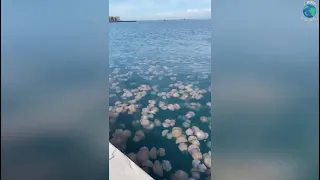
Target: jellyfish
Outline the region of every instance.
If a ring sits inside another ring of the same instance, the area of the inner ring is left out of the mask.
[[[190,123],[188,122],[183,122],[183,124],[182,124],[184,128],[189,128],[190,127]]]
[[[174,127],[172,130],[172,137],[176,138],[181,136],[182,134],[182,129],[178,127]]]
[[[208,121],[207,117],[203,116],[201,118],[200,116],[200,121],[204,123],[208,122]]]
[[[163,175],[163,169],[161,164],[157,159],[154,163],[152,168],[154,173],[159,176],[162,177]]]
[[[207,136],[209,135],[207,135],[202,131],[201,130],[195,133],[196,137],[197,135],[198,140],[203,140],[209,137]]]
[[[141,162],[145,161],[149,159],[149,153],[148,149],[140,149],[140,150],[137,154],[137,159],[140,163]]]
[[[200,146],[200,142],[197,140],[192,140],[191,142],[193,145]]]
[[[181,170],[176,171],[173,175],[172,174],[171,180],[187,180],[188,178],[188,174],[185,172]]]
[[[160,125],[161,127],[161,123],[162,124],[160,120],[156,119],[154,121],[155,126],[159,127]]]
[[[153,166],[153,164],[151,160],[146,160],[142,162],[141,165],[141,166],[146,167],[152,168]]]
[[[207,169],[207,167],[203,164],[199,164],[198,169],[199,172],[205,172]]]
[[[144,139],[145,137],[144,132],[142,130],[138,130],[135,135],[133,139],[133,141],[138,142]]]
[[[166,136],[166,134],[170,131],[168,130],[163,130],[161,134],[163,135],[161,136]]]
[[[193,131],[196,133],[200,131],[200,129],[196,126],[192,126]]]
[[[154,128],[154,123],[150,123],[149,125],[145,127],[146,129],[150,130]]]
[[[160,157],[166,156],[165,155],[166,153],[164,148],[159,148],[157,152]]]
[[[169,161],[167,160],[162,160],[162,166],[164,171],[169,172],[172,168],[172,167]]]
[[[166,137],[168,138],[166,139],[172,139],[172,133],[167,133]]]
[[[149,125],[150,123],[150,122],[147,118],[145,119],[141,119],[140,121],[141,125],[145,127]]]
[[[175,110],[175,106],[173,104],[169,104],[168,107],[168,108],[170,111],[174,111]]]
[[[198,172],[192,171],[191,174],[194,179],[200,179],[200,174]]]
[[[193,131],[191,128],[189,128],[185,131],[186,135],[190,136],[193,135],[194,132]]]
[[[193,168],[197,168],[201,162],[200,160],[196,159],[192,161],[192,164]]]
[[[174,106],[175,110],[179,110],[181,108],[179,104],[174,104]]]
[[[186,138],[183,136],[181,136],[176,139],[176,144],[184,143],[188,142]]]
[[[188,142],[192,142],[192,140],[196,140],[198,139],[194,136],[189,136],[188,138]]]
[[[151,148],[151,149],[149,153],[150,158],[153,159],[157,159],[157,151],[155,147]]]
[[[188,147],[186,143],[180,143],[179,146],[179,150],[183,152],[186,152],[188,149]]]
[[[211,155],[210,155],[207,153],[206,153],[203,155],[204,163],[208,168],[211,168]]]

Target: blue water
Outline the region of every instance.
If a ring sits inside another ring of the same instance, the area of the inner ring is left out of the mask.
[[[161,79],[157,79],[165,75],[159,75],[152,79],[143,79],[151,76],[151,74],[145,73],[150,67],[159,66],[154,70],[159,72],[168,70],[174,74],[178,81],[189,83],[196,83],[196,87],[207,89],[211,86],[211,47],[210,20],[180,20],[178,21],[143,21],[131,23],[111,23],[109,32],[110,72],[117,68],[121,69],[119,74],[133,73],[132,77],[128,80],[114,79],[117,74],[110,74],[111,82],[109,83],[120,82],[120,87],[129,89],[141,84],[146,84],[151,86],[158,85],[160,90],[165,90],[170,83],[176,83],[167,77]],[[192,156],[181,152],[176,144],[174,139],[170,140],[161,136],[162,127],[157,127],[152,130],[146,132],[146,137],[143,141],[136,143],[129,139],[125,153],[136,152],[143,146],[150,148],[154,147],[166,149],[166,156],[158,159],[170,160],[173,169],[162,177],[155,175],[150,168],[148,173],[155,179],[169,178],[176,170],[185,170],[191,178],[190,170],[192,167]],[[200,116],[205,116],[210,117],[210,107],[206,107],[206,102],[211,102],[211,96],[209,91],[200,102],[202,103],[202,110],[196,112],[197,114],[192,123],[210,134],[209,125],[199,122]],[[172,112],[164,111],[159,111],[154,118],[163,121],[168,118],[177,120],[175,126],[182,127],[182,120],[179,120],[178,116],[185,115],[190,109],[184,108],[179,111]],[[130,123],[135,120],[140,118],[139,113],[132,115],[119,116],[117,120],[117,129],[120,124],[125,124],[127,129],[131,130],[134,134],[135,130]],[[161,100],[170,103],[179,103],[182,107],[186,102],[179,100],[165,100],[153,95],[147,95],[139,104],[146,106],[149,99]],[[120,101],[127,104],[127,101],[120,98],[122,93],[116,93],[115,89],[110,88],[109,94],[118,94],[109,99],[110,106],[114,105],[115,101]],[[202,153],[208,152],[210,149],[205,142],[201,142],[201,149]],[[207,175],[202,175],[200,179],[204,179]]]

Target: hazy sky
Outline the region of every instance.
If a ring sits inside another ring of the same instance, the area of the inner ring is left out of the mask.
[[[114,16],[120,16],[122,20],[140,20],[163,19],[184,19],[182,18],[191,19],[206,19],[211,17],[211,0],[200,0],[196,1],[192,0],[109,0],[109,15]]]

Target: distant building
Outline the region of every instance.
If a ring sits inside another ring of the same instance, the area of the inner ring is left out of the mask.
[[[120,21],[120,17],[118,16],[109,16],[109,22],[115,22]]]

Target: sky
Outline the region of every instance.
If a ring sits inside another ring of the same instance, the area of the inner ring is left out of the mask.
[[[211,16],[211,0],[200,0],[196,1],[192,0],[109,0],[109,16],[119,16],[123,20],[151,20],[174,19],[209,19]]]

